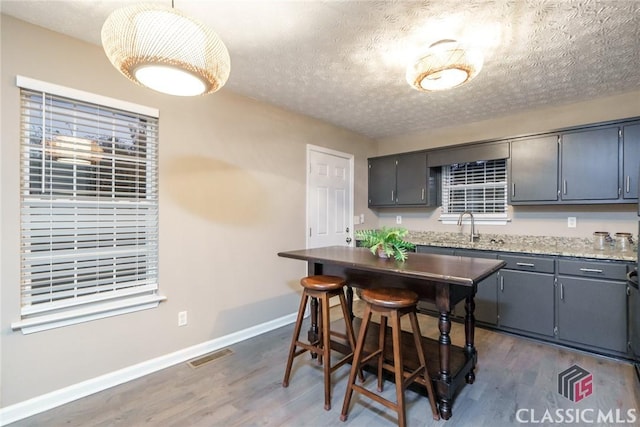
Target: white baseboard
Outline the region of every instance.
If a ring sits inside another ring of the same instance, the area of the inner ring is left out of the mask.
[[[210,341],[199,344],[125,368],[88,380],[15,404],[0,409],[0,427],[70,402],[161,370],[173,365],[187,361],[205,354],[245,340],[295,322],[297,313],[293,313]]]

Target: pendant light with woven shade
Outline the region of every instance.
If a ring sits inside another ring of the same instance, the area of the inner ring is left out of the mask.
[[[153,4],[137,4],[118,9],[109,15],[102,28],[101,38],[104,50],[111,63],[125,76],[136,83],[166,94],[182,96],[194,96],[212,93],[220,89],[228,80],[230,69],[230,60],[228,50],[215,32],[200,22],[171,7]]]
[[[472,80],[482,70],[483,60],[482,52],[466,47],[461,43],[454,40],[446,39],[433,43],[418,60],[410,64],[407,69],[406,76],[407,81],[414,89],[425,92],[445,90],[459,86]]]

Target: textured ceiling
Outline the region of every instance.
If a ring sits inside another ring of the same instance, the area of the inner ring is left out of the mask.
[[[533,0],[329,1],[210,1],[174,0],[175,6],[210,25],[227,45],[231,58],[231,74],[225,89],[324,120],[375,138],[415,132],[502,116],[530,109],[569,103],[640,89],[640,0]],[[405,67],[427,46],[442,38],[454,38],[481,49],[486,57],[480,75],[466,85],[448,91],[426,94],[413,90],[405,81]],[[21,1],[1,0],[2,13],[99,45],[101,26],[110,12],[130,1]],[[170,0],[157,3],[170,4]]]

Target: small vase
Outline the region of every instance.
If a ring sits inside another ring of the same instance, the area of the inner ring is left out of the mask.
[[[377,254],[379,258],[388,259],[389,257],[389,256],[380,245],[377,249]]]

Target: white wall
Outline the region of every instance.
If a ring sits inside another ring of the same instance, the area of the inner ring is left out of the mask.
[[[306,143],[355,154],[355,212],[366,212],[366,158],[375,153],[375,142],[357,134],[225,91],[204,97],[181,98],[158,94],[130,83],[111,66],[101,48],[2,15],[1,28],[1,137],[0,152],[1,256],[0,349],[1,365],[0,408],[58,389],[293,313],[298,309],[298,279],[307,272],[303,262],[276,257],[277,251],[302,248],[305,244],[305,217]],[[14,83],[17,74],[160,109],[160,290],[169,300],[154,309],[29,335],[11,331],[10,323],[19,319],[19,195],[18,190],[19,92]],[[177,328],[177,312],[188,310],[189,326]]]
[[[503,138],[548,131],[573,126],[640,116],[640,90],[634,92],[557,107],[529,111],[500,118],[383,139],[379,141],[378,154],[381,155],[432,148],[469,142]],[[625,232],[638,233],[637,205],[609,205],[603,206],[594,205],[590,206],[511,206],[509,214],[511,222],[504,226],[479,226],[480,233],[493,233],[523,235],[536,235],[578,237],[589,237],[594,231]],[[440,210],[436,208],[415,210],[381,210],[376,212],[380,224],[389,225],[395,224],[396,216],[400,214],[403,218],[403,226],[412,230],[424,230],[456,232],[461,229],[454,225],[443,225],[438,221]],[[577,228],[567,228],[567,219],[570,215],[577,218]],[[585,168],[596,167],[596,163],[585,165]],[[463,231],[468,233],[468,225]]]

